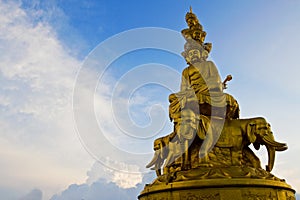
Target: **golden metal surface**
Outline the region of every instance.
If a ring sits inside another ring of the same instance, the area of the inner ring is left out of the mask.
[[[186,41],[182,54],[188,65],[183,71],[180,91],[169,96],[169,116],[174,125],[174,131],[166,136],[154,140],[154,157],[146,167],[156,171],[157,178],[150,184],[146,185],[139,198],[140,200],[169,199],[219,199],[223,200],[236,199],[278,199],[282,200],[289,199],[295,199],[294,190],[281,179],[270,173],[274,166],[276,151],[283,151],[287,149],[287,144],[275,141],[270,124],[262,117],[239,119],[239,105],[235,98],[223,91],[227,86],[227,82],[232,79],[231,74],[222,82],[216,66],[212,61],[206,61],[213,45],[205,42],[206,33],[191,7],[185,18],[188,27],[180,32]],[[262,146],[266,146],[268,154],[268,163],[264,170],[261,166],[260,160],[249,147],[251,143],[257,150]]]
[[[171,183],[162,187],[157,185],[151,186],[153,187],[146,186],[144,191],[139,195],[139,200],[152,200],[156,199],[163,200],[171,200],[175,199],[188,200],[276,200],[295,200],[294,191],[287,183],[270,180],[253,179],[247,180],[241,178],[239,179],[227,179],[225,182],[224,179],[204,180],[197,180]]]

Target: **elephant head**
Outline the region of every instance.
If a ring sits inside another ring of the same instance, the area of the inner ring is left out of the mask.
[[[161,174],[161,168],[163,164],[164,160],[166,157],[167,149],[165,148],[167,144],[166,143],[166,138],[164,137],[163,137],[156,139],[154,142],[154,148],[153,146],[154,152],[155,150],[154,156],[150,162],[146,166],[146,168],[149,168],[153,166],[154,164],[154,168],[150,168],[156,171],[157,176],[160,176]]]
[[[150,162],[146,166],[146,168],[149,168],[153,166],[154,164],[154,167],[150,169],[152,169],[156,171],[157,176],[160,176],[161,174],[161,169],[165,161],[165,163],[164,167],[165,166],[169,164],[174,155],[174,146],[172,141],[176,135],[175,131],[174,133],[173,131],[172,133],[166,136],[159,138],[154,141],[154,152],[155,150],[154,156]]]
[[[246,129],[247,134],[247,138],[250,143],[253,143],[254,148],[259,151],[260,145],[265,145],[267,149],[268,155],[268,164],[266,167],[266,171],[270,172],[273,168],[275,159],[275,151],[283,151],[287,149],[288,148],[286,144],[275,141],[270,125],[264,118],[254,118],[248,120],[250,121],[247,125],[247,131]]]
[[[192,167],[192,163],[194,163],[191,158],[192,154],[192,149],[199,148],[198,156],[201,160],[201,165],[207,165],[209,160],[208,155],[208,151],[212,145],[212,130],[210,126],[210,119],[203,115],[198,114],[198,113],[191,109],[183,109],[180,113],[180,117],[174,119],[174,123],[175,131],[177,134],[179,141],[183,147],[182,152],[182,160],[181,158],[182,169],[189,169]],[[199,141],[200,147],[193,146],[193,141]],[[201,140],[195,140],[197,136],[197,138]]]
[[[155,153],[153,158],[150,162],[146,167],[149,168],[153,166],[156,171],[157,176],[161,176],[161,167],[163,166],[164,171],[168,171],[168,168],[178,159],[176,158],[181,158],[181,169],[189,169],[191,166],[190,161],[190,157],[189,146],[193,141],[198,132],[199,126],[200,116],[196,115],[194,111],[190,109],[183,109],[174,119],[174,130],[171,134],[164,137],[159,138],[154,141],[154,147]],[[199,138],[204,139],[204,135]]]
[[[155,153],[153,158],[150,162],[146,167],[149,168],[154,165],[154,168],[150,168],[156,170],[157,177],[161,175],[161,169],[163,165],[164,170],[168,171],[168,167],[170,167],[177,159],[181,157],[181,164],[183,168],[190,168],[189,160],[190,155],[188,151],[189,145],[194,139],[197,134],[197,131],[199,126],[199,122],[200,118],[193,111],[189,109],[185,109],[180,112],[180,116],[174,119],[174,132],[164,137],[159,138],[154,141],[154,149]],[[201,136],[201,139],[204,139],[204,136]]]
[[[174,119],[174,127],[180,141],[189,140],[193,140],[196,134],[199,127],[199,121],[200,119],[198,115],[196,115],[194,111],[190,109],[185,109],[180,112],[180,117]]]

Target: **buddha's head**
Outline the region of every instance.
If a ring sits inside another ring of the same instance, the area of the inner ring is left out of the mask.
[[[201,44],[204,43],[205,38],[206,36],[206,32],[204,31],[202,31],[200,37],[200,42]]]
[[[193,12],[192,14],[192,10],[190,7],[190,12],[187,13],[185,17],[186,22],[187,24],[190,28],[200,23],[199,22],[199,21],[197,17]]]
[[[186,60],[188,64],[194,64],[198,62],[202,62],[207,60],[208,54],[207,50],[204,49],[202,45],[201,45],[197,42],[193,40],[191,40],[186,43],[184,47],[185,51],[181,53],[183,54],[182,55]]]

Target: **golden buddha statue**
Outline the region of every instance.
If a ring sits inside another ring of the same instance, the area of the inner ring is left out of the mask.
[[[180,111],[184,108],[189,108],[200,114],[208,116],[214,116],[229,119],[234,119],[239,118],[239,106],[236,100],[230,95],[223,92],[226,87],[226,81],[222,83],[218,70],[214,63],[211,61],[207,61],[208,56],[208,52],[203,45],[204,44],[197,41],[189,39],[185,45],[185,50],[182,54],[189,65],[183,70],[181,84],[179,92],[171,94],[169,97],[170,104],[169,109],[169,113],[171,120],[180,117]],[[212,113],[212,107],[214,107],[214,113]]]
[[[274,166],[276,152],[284,151],[288,148],[286,144],[275,140],[271,126],[265,118],[259,117],[244,119],[239,119],[239,105],[232,95],[222,92],[227,87],[226,82],[233,78],[229,74],[222,83],[216,64],[207,60],[212,47],[212,43],[205,43],[206,33],[196,16],[191,10],[185,15],[188,28],[181,31],[186,41],[182,54],[188,65],[182,72],[180,91],[169,96],[169,116],[174,125],[173,131],[168,135],[159,138],[154,141],[154,157],[146,167],[156,171],[157,177],[151,184],[147,184],[139,196],[139,200],[160,199],[214,199],[231,200],[232,198],[240,200],[245,199],[272,199],[276,200],[295,199],[295,191],[282,179],[278,178],[271,173]],[[250,147],[251,144],[257,151],[261,146],[265,146],[268,153],[268,161],[265,169],[261,166],[261,162]]]

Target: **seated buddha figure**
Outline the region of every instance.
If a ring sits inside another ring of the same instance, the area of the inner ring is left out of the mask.
[[[180,117],[180,111],[183,109],[192,109],[196,113],[208,116],[212,116],[229,119],[234,119],[239,118],[239,107],[237,101],[230,95],[223,92],[225,86],[222,82],[217,68],[212,61],[207,61],[208,52],[202,45],[195,41],[189,40],[185,45],[185,50],[182,54],[185,58],[189,66],[184,69],[182,73],[182,77],[180,91],[169,96],[169,100],[170,104],[169,109],[169,113],[171,120]]]

